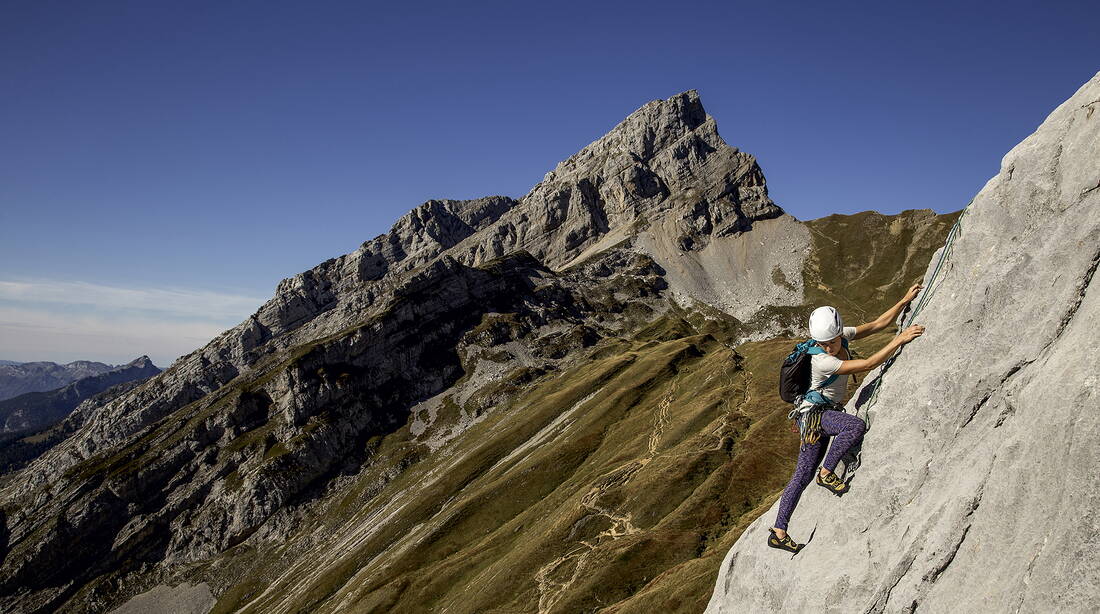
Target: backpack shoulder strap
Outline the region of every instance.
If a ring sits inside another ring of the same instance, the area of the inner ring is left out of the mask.
[[[838,374],[834,373],[813,389],[817,390],[828,386],[837,380]],[[825,349],[815,345],[807,349],[805,353],[812,355],[825,354]],[[843,339],[842,341],[845,348],[848,348],[848,339]]]

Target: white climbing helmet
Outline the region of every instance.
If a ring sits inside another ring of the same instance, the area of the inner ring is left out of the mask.
[[[843,331],[843,324],[840,316],[836,309],[830,306],[823,306],[814,310],[811,314],[809,320],[809,325],[810,335],[815,341],[827,342],[841,335]]]

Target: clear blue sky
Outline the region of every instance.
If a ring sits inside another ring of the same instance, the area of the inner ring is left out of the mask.
[[[757,156],[776,202],[800,219],[871,209],[891,213],[910,208],[960,209],[998,168],[1000,158],[1100,68],[1100,2],[1002,3],[520,2],[65,2],[8,0],[0,12],[0,358],[121,362],[147,352],[161,365],[247,316],[281,279],[359,246],[423,200],[503,194],[520,197],[549,170],[649,100],[696,88],[727,142]],[[189,332],[178,349],[145,349],[139,340],[176,325]],[[58,318],[96,332],[98,342],[67,346]],[[35,346],[34,326],[55,336]],[[112,339],[112,325],[138,336]]]

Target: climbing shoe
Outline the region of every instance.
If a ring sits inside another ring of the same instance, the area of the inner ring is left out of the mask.
[[[795,542],[790,538],[789,534],[780,539],[775,532],[774,529],[769,529],[771,534],[768,539],[768,546],[773,548],[780,549],[797,554],[804,546],[804,544],[799,544]]]
[[[822,477],[819,472],[816,479],[817,484],[827,489],[838,497],[846,493],[849,489],[849,485],[833,473],[830,472],[826,477]]]

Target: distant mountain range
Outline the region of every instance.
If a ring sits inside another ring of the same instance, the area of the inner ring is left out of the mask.
[[[147,356],[142,356],[127,364],[101,373],[83,377],[73,382],[50,391],[30,392],[15,397],[0,401],[0,434],[7,434],[35,429],[54,422],[64,417],[83,401],[117,384],[137,379],[142,379],[160,373],[161,369],[155,366]]]
[[[161,372],[147,356],[142,356],[127,364],[103,373],[86,377],[51,391],[26,393],[0,402],[0,472],[6,472],[37,456],[57,442],[59,438],[49,436],[51,432],[67,434],[83,423],[82,417],[63,429],[54,428],[85,402],[94,398],[105,401],[131,389],[137,384]]]
[[[90,361],[76,361],[65,364],[44,361],[23,363],[0,359],[0,401],[31,392],[42,392],[56,389],[83,378],[108,372],[122,366]]]

